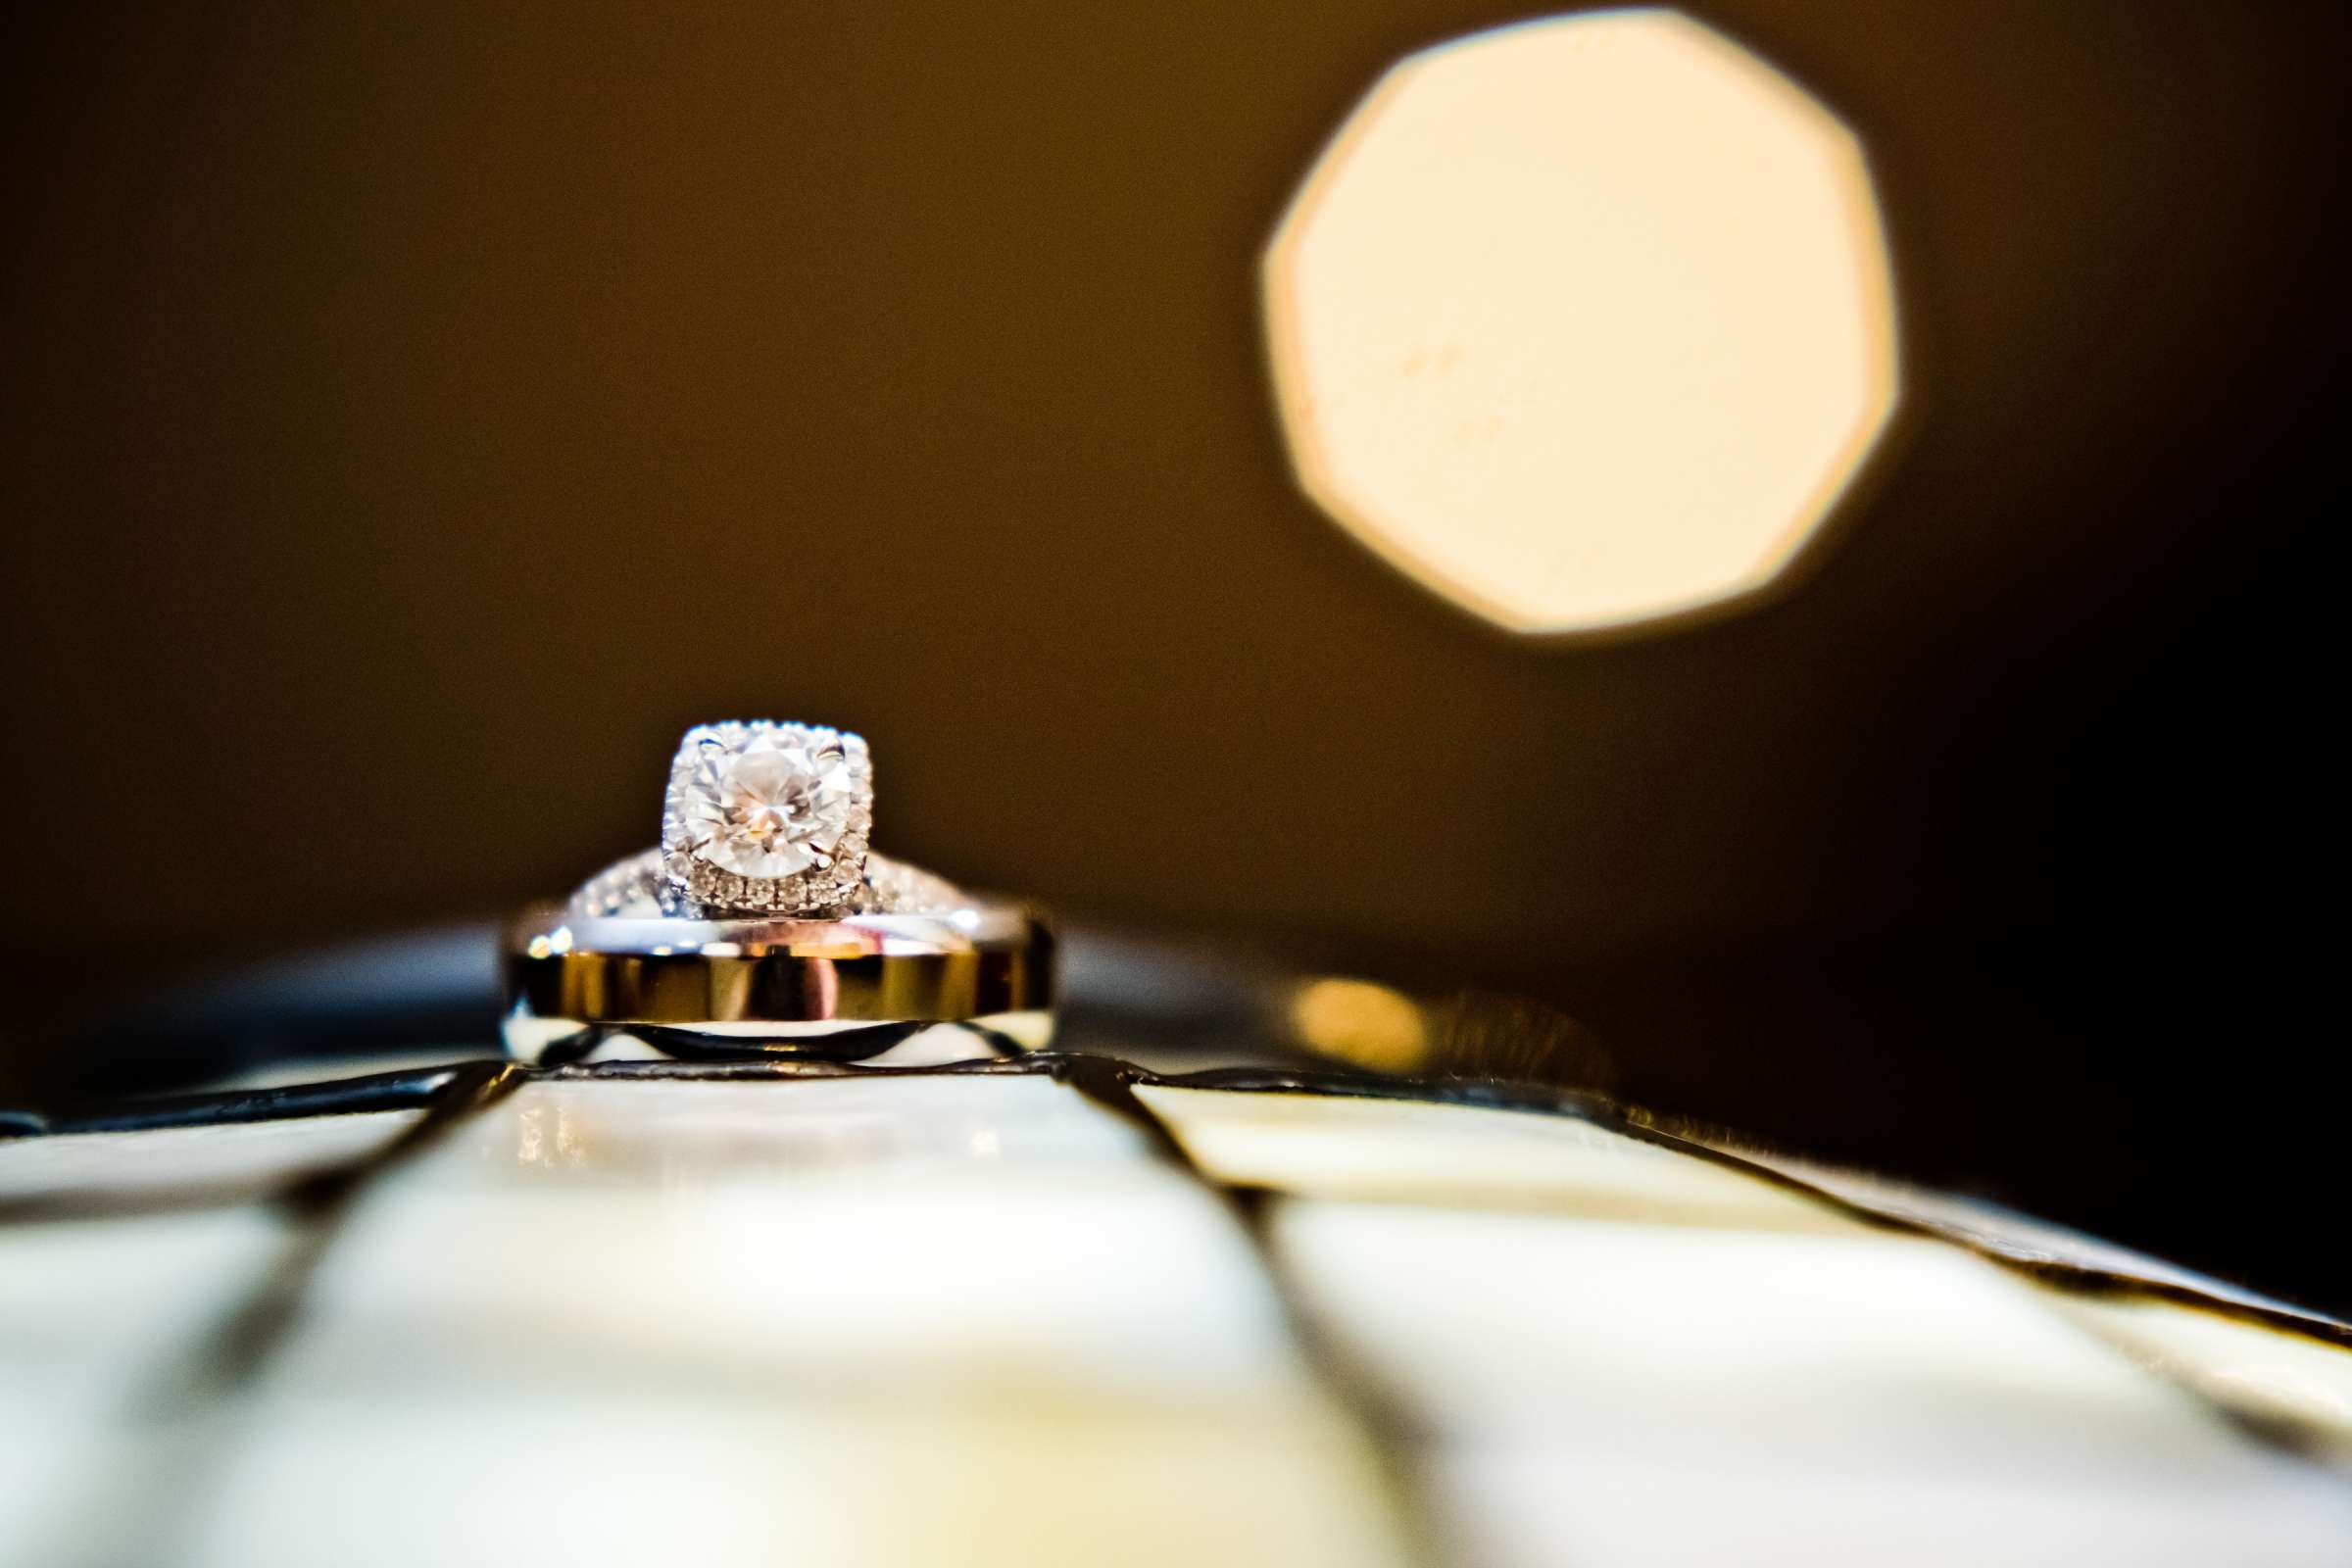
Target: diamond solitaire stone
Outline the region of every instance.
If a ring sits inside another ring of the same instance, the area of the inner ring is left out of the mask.
[[[663,819],[662,858],[665,879],[677,897],[706,906],[765,912],[815,913],[843,905],[860,885],[871,822],[871,767],[864,742],[855,735],[821,727],[761,721],[700,726],[687,734],[674,760]]]
[[[798,744],[761,745],[762,737],[748,751],[730,754],[716,747],[692,782],[686,804],[689,824],[699,838],[692,853],[717,866],[749,876],[770,878],[792,875],[829,861],[847,828],[854,800],[847,760],[838,750],[819,751]]]

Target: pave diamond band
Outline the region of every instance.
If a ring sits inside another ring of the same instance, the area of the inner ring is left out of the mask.
[[[614,863],[588,880],[571,896],[566,908],[584,918],[703,917],[720,911],[681,893],[667,880],[664,852],[654,848]],[[860,880],[834,912],[841,914],[942,913],[970,906],[970,898],[945,878],[868,851]]]

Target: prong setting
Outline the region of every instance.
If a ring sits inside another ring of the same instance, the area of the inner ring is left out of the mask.
[[[872,765],[862,737],[822,726],[760,720],[699,725],[685,733],[673,761],[662,815],[662,858],[665,903],[715,912],[820,916],[855,904],[862,885],[872,818]]]

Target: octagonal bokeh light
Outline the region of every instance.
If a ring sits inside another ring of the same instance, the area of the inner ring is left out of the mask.
[[[1294,201],[1265,257],[1265,298],[1277,398],[1293,460],[1304,488],[1342,525],[1435,592],[1514,631],[1562,632],[1625,625],[1719,603],[1768,584],[1816,533],[1886,428],[1897,395],[1896,335],[1884,231],[1859,139],[1807,92],[1737,44],[1674,11],[1637,9],[1515,24],[1424,51],[1396,66],[1351,115]]]

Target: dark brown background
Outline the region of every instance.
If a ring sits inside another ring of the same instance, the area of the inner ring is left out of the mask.
[[[2352,1298],[2312,1144],[2342,1118],[2339,1028],[2302,1015],[2333,959],[2320,849],[2336,583],[2309,558],[2336,483],[2320,451],[2343,346],[2330,250],[2340,7],[1739,2],[1700,11],[1811,84],[1864,130],[1893,223],[1909,359],[1908,435],[1802,592],[1740,617],[1597,645],[1516,644],[1423,597],[1316,516],[1288,481],[1260,368],[1252,259],[1306,161],[1383,66],[1413,47],[1522,13],[1466,3],[1177,6],[393,7],[19,10],[5,55],[6,814],[22,853],[5,918],[12,968],[70,976],[125,928],[186,960],[512,905],[649,838],[663,758],[686,722],[742,713],[831,719],[876,737],[888,844],[972,879],[1034,889],[1073,913],[1435,982],[1525,988],[1569,1004],[1611,1038],[1641,1098],[2003,1196],[2319,1298]],[[35,1053],[72,991],[46,987],[11,1048]]]

